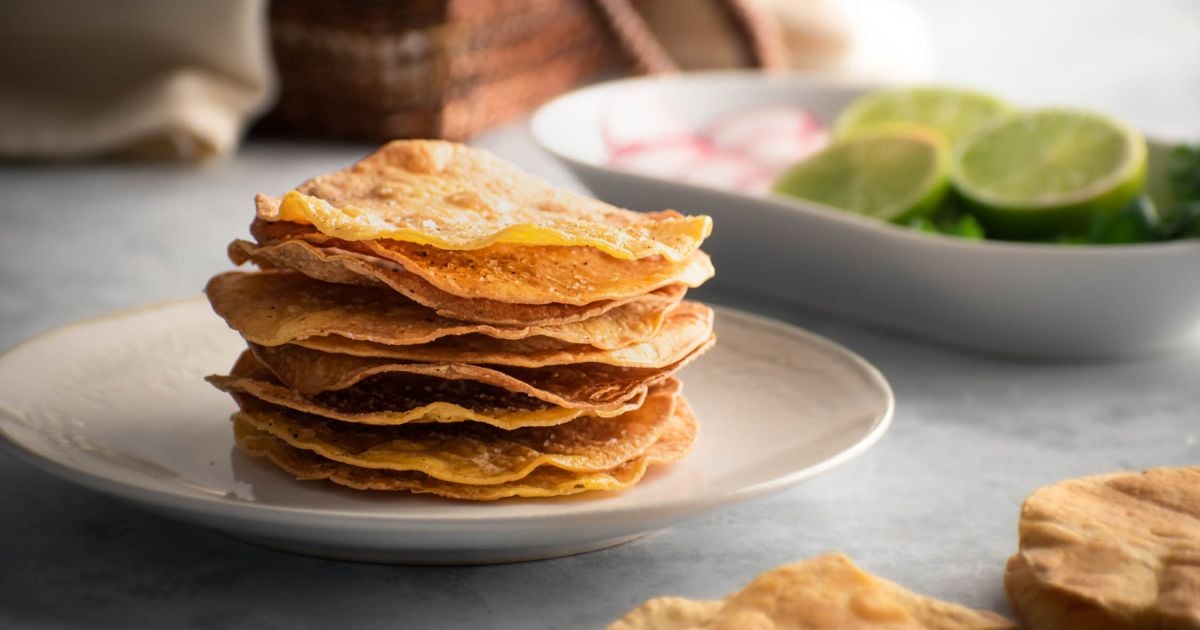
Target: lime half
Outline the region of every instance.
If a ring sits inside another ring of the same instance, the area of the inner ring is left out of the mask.
[[[953,147],[964,136],[985,123],[1012,110],[1010,105],[992,96],[975,92],[936,87],[915,87],[907,88],[877,90],[857,99],[839,114],[834,125],[834,137],[844,138],[862,131],[897,123],[908,123],[930,127],[943,134]]]
[[[944,138],[922,127],[858,135],[834,144],[794,166],[779,177],[772,188],[778,193],[893,222],[902,223],[916,217],[928,215],[941,203],[949,189],[949,153]]]
[[[990,123],[964,139],[954,152],[954,185],[991,235],[1013,239],[1045,238],[1061,234],[1083,234],[1098,215],[1121,212],[1144,188],[1147,157],[1146,141],[1137,132],[1109,118],[1077,110],[1051,109],[1018,113]]]

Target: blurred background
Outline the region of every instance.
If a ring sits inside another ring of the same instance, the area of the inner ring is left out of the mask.
[[[72,0],[6,3],[0,10],[0,153],[10,158],[52,159],[123,155],[168,159],[199,160],[233,153],[246,134],[377,142],[396,137],[467,139],[522,116],[545,100],[582,83],[627,74],[747,67],[776,71],[820,72],[890,81],[931,81],[996,91],[1019,104],[1065,103],[1101,109],[1155,135],[1197,136],[1194,96],[1200,77],[1200,4],[1190,0],[1111,1],[797,0],[437,0],[326,2],[315,0],[224,0],[202,3],[167,0],[117,0],[100,7]]]

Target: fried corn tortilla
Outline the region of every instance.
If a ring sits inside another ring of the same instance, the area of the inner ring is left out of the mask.
[[[238,266],[250,260],[262,269],[284,269],[296,271],[321,281],[366,286],[385,286],[447,318],[475,322],[517,326],[565,324],[592,318],[630,302],[646,303],[652,308],[664,308],[679,301],[687,291],[685,284],[670,284],[648,293],[598,301],[578,306],[558,303],[542,304],[520,304],[480,298],[472,299],[460,297],[441,290],[394,262],[333,247],[319,247],[305,240],[291,239],[263,247],[240,239],[231,243],[228,250],[230,259]]]
[[[345,423],[275,407],[250,397],[238,397],[240,419],[296,448],[313,451],[323,458],[362,468],[420,472],[439,480],[465,484],[495,484],[520,479],[543,465],[575,472],[602,472],[641,456],[658,438],[673,415],[679,383],[673,379],[651,390],[643,407],[614,418],[583,417],[559,426],[505,430],[477,423],[419,424],[383,427]]]
[[[630,302],[591,319],[558,325],[508,326],[473,323],[444,318],[388,289],[325,283],[297,272],[228,272],[212,277],[205,290],[214,311],[249,341],[261,345],[278,345],[313,337],[332,335],[390,345],[424,344],[444,337],[471,334],[511,340],[542,336],[573,344],[584,344],[606,349],[614,349],[645,341],[658,332],[671,306],[644,302]]]
[[[500,340],[477,334],[448,337],[419,345],[396,346],[356,340],[334,335],[314,337],[296,341],[296,345],[323,352],[385,358],[406,361],[482,364],[527,367],[596,363],[625,367],[660,368],[678,361],[711,337],[713,324],[713,311],[702,303],[682,302],[672,308],[658,333],[647,341],[613,350],[602,350],[590,345],[570,344],[547,337],[533,337],[511,341]]]
[[[268,433],[258,430],[235,416],[234,421],[236,439],[240,447],[251,455],[268,458],[279,467],[301,480],[328,480],[341,485],[362,490],[384,490],[434,494],[449,498],[471,500],[495,500],[510,497],[549,497],[576,494],[588,491],[614,491],[627,488],[637,483],[650,465],[674,462],[683,457],[695,443],[696,421],[685,400],[679,398],[674,415],[657,441],[641,456],[608,471],[592,473],[577,473],[551,467],[541,467],[519,480],[493,485],[466,485],[437,480],[421,473],[361,468],[325,459],[310,451],[295,448]]]
[[[679,262],[657,257],[634,260],[621,260],[588,247],[546,247],[500,244],[474,251],[451,251],[406,242],[381,240],[353,242],[334,239],[308,226],[290,223],[271,223],[259,220],[251,225],[251,233],[262,247],[299,239],[321,247],[330,247],[375,259],[376,263],[397,265],[442,291],[459,297],[529,305],[562,304],[584,306],[603,300],[619,300],[640,296],[672,284],[698,287],[713,276],[714,270],[708,255],[698,250]]]
[[[710,339],[677,362],[663,368],[630,368],[591,363],[538,368],[490,367],[456,363],[403,363],[388,359],[324,353],[293,345],[271,347],[251,345],[255,355],[281,382],[305,395],[345,389],[369,380],[377,387],[384,387],[392,379],[408,379],[414,374],[454,380],[472,380],[530,396],[554,405],[596,413],[609,411],[639,397],[652,386],[665,380],[709,348],[714,341]]]
[[[349,241],[385,239],[432,246],[442,250],[476,250],[496,244],[590,247],[616,258],[628,260],[659,256],[672,260],[685,260],[711,232],[711,219],[706,216],[687,217],[671,211],[652,214],[635,213],[558,189],[484,150],[450,142],[423,140],[393,141],[346,169],[311,179],[276,201],[261,195],[257,215],[264,220],[310,224],[326,235]]]
[[[1019,521],[1020,549],[1008,562],[1005,584],[1009,599],[1023,625],[1031,630],[1103,628],[1113,630],[1148,628],[1200,628],[1200,468],[1156,468],[1140,473],[1120,473],[1069,480],[1036,490],[1023,504]]]
[[[505,429],[558,425],[582,416],[582,410],[558,407],[529,396],[471,380],[451,380],[412,374],[405,378],[371,379],[346,389],[307,395],[284,386],[265,368],[261,365],[249,350],[240,356],[229,376],[211,375],[206,380],[226,393],[253,397],[277,406],[347,422],[375,425],[395,425],[413,423],[474,421]],[[593,413],[607,417],[623,414],[641,406],[645,398],[644,394],[617,407]]]
[[[651,599],[609,626],[608,630],[689,630],[737,628],[776,628],[782,630],[870,629],[973,630],[1016,630],[1016,625],[994,613],[980,611],[918,595],[860,570],[843,554],[831,553],[804,561],[781,566],[759,575],[740,591],[718,601],[695,601],[677,597]]]

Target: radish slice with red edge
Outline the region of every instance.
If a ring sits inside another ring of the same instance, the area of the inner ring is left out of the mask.
[[[822,130],[803,136],[783,135],[766,138],[745,149],[742,154],[752,159],[768,170],[777,171],[782,171],[794,164],[803,160],[826,146],[828,142],[828,135]]]
[[[770,104],[741,108],[724,114],[707,125],[702,132],[718,149],[740,153],[759,162],[767,169],[782,169],[806,157],[826,143],[826,134],[818,119],[810,111],[799,107],[777,104]]]
[[[763,178],[767,176],[763,169],[755,162],[740,155],[724,153],[713,153],[706,159],[698,163],[683,174],[682,181],[729,190],[748,192]]]
[[[684,137],[661,142],[657,144],[642,144],[628,146],[613,153],[610,163],[618,168],[646,175],[671,178],[680,177],[698,165],[704,163],[712,154],[712,150],[706,142],[690,137]]]
[[[765,193],[779,172],[824,147],[827,142],[827,134],[815,116],[806,109],[782,104],[758,105],[727,112],[705,127],[702,135],[694,132],[685,119],[661,100],[651,97],[630,95],[613,103],[604,120],[603,135],[610,152],[610,164],[626,171],[752,194]]]
[[[739,192],[755,195],[765,195],[770,189],[777,177],[778,173],[767,172],[763,171],[740,182],[738,189]]]
[[[695,131],[685,118],[660,99],[634,93],[612,100],[602,122],[602,136],[610,151],[616,152],[635,146],[647,145],[695,137]]]

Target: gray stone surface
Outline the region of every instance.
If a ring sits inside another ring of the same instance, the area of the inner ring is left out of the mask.
[[[899,407],[892,430],[867,455],[793,490],[720,511],[612,550],[551,561],[492,567],[412,568],[330,562],[260,549],[202,529],[164,519],[60,481],[0,453],[0,628],[207,628],[598,627],[652,594],[717,597],[771,566],[831,550],[844,550],[866,568],[924,593],[1003,612],[1002,563],[1014,547],[1019,501],[1035,487],[1063,478],[1113,470],[1200,462],[1200,350],[1186,347],[1171,355],[1123,362],[1072,364],[1014,362],[967,354],[844,324],[813,312],[743,296],[707,296],[796,323],[845,344],[879,366],[895,387]],[[0,167],[0,349],[61,324],[121,307],[195,294],[211,274],[226,267],[224,243],[246,231],[253,192],[282,190],[309,175],[337,167],[368,151],[367,147],[255,142],[234,160],[193,168],[119,164]],[[1043,25],[1042,2],[944,3],[924,0],[915,4],[929,14],[945,77],[1012,92],[1020,101],[1045,90],[1057,101],[1110,109],[1156,130],[1195,137],[1200,127],[1193,105],[1200,100],[1200,37],[1181,38],[1200,29],[1195,2],[1146,2],[1131,16],[1132,4],[1067,2],[1085,17],[1056,8],[1061,27]],[[536,151],[519,124],[481,140],[526,166],[568,184],[566,174]],[[1021,47],[1062,54],[1063,64],[1039,67],[1037,55]],[[1083,64],[1079,50],[1102,50],[1107,68]],[[1019,67],[1004,63],[1005,54],[1024,60]]]

